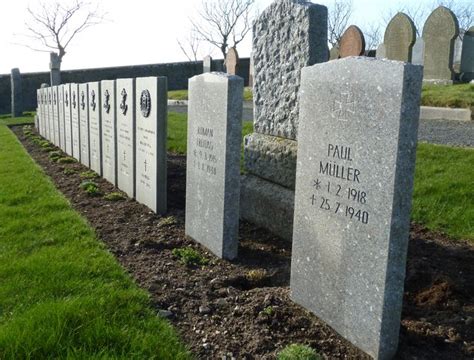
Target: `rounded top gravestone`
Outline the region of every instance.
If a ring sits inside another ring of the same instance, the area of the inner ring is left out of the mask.
[[[443,6],[438,6],[430,15],[426,21],[423,30],[423,39],[425,44],[424,57],[424,79],[453,80],[453,68],[454,42],[459,33],[459,28],[458,21],[454,13],[449,9]]]
[[[387,59],[396,60],[407,62],[411,62],[412,58],[412,49],[416,39],[416,28],[411,18],[407,15],[399,11],[391,20],[387,26],[384,36],[385,56]]]
[[[228,52],[226,56],[226,72],[231,75],[236,75],[237,71],[238,71],[239,57],[237,51],[235,47],[231,47]]]
[[[364,54],[365,50],[365,41],[364,36],[361,29],[354,25],[350,25],[346,30],[342,36],[340,41],[339,52],[339,57],[344,58],[350,56],[360,56]]]

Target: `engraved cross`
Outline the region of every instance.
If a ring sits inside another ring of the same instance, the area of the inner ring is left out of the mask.
[[[334,100],[333,112],[333,116],[343,121],[348,121],[351,115],[355,114],[355,107],[356,103],[353,99],[353,95],[349,92],[342,92],[339,94],[339,98]]]

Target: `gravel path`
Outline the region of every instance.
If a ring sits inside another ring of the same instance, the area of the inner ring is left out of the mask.
[[[474,147],[474,121],[469,122],[438,120],[422,120],[420,121],[418,138],[420,142],[426,142],[445,145],[469,147]],[[253,117],[253,111],[249,108],[243,108],[243,121],[252,121]],[[176,106],[168,106],[169,111],[183,113],[187,113],[187,106],[183,105]]]

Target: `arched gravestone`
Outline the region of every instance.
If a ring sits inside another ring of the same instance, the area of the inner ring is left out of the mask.
[[[425,46],[424,53],[424,80],[443,80],[452,81],[454,76],[453,67],[454,42],[459,32],[459,27],[457,19],[452,11],[445,7],[439,5],[430,15],[426,21],[423,30],[423,38]]]
[[[226,56],[226,61],[225,59],[226,65],[226,72],[231,75],[236,75],[238,71],[239,61],[239,57],[237,51],[233,46],[232,48],[230,48]]]
[[[365,41],[364,36],[361,29],[354,25],[350,25],[346,30],[342,36],[340,41],[339,52],[339,58],[344,58],[350,56],[359,56],[364,54],[365,50]]]
[[[399,11],[391,20],[387,26],[384,36],[385,56],[387,59],[396,60],[407,62],[411,62],[412,58],[412,49],[416,39],[416,28],[411,18],[407,15]]]

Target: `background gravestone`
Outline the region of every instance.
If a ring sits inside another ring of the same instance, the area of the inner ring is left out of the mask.
[[[64,112],[65,134],[65,151],[68,155],[73,156],[72,143],[73,145],[72,134],[72,119],[71,88],[71,84],[64,84]]]
[[[339,57],[342,58],[350,56],[359,56],[364,55],[365,49],[365,41],[364,36],[362,32],[358,27],[354,25],[350,25],[345,31],[342,36],[340,41],[339,50]]]
[[[50,69],[50,78],[51,86],[61,84],[61,76],[60,71],[61,61],[56,53],[52,52],[50,54],[50,65],[49,63]]]
[[[459,33],[459,28],[457,19],[453,12],[445,7],[439,5],[430,15],[426,21],[423,29],[424,51],[424,80],[437,80],[446,83],[452,82],[454,79],[453,65],[454,41]]]
[[[79,101],[80,95],[79,88],[79,84],[74,83],[70,85],[71,87],[71,117],[72,139],[72,156],[81,162],[81,139],[80,116],[80,106]]]
[[[245,167],[248,174],[242,178],[241,191],[241,217],[253,223],[270,230],[284,238],[291,239],[291,230],[293,215],[294,183],[296,163],[296,141],[298,126],[300,71],[304,66],[327,61],[328,57],[327,38],[327,7],[297,0],[277,0],[263,11],[253,24],[253,46],[252,53],[255,71],[253,92],[254,112],[254,133],[245,137]]]
[[[79,84],[79,93],[78,102],[79,110],[80,148],[80,160],[83,165],[90,167],[90,144],[89,121],[89,116],[88,105],[89,99],[88,88],[88,84]]]
[[[60,85],[56,88],[58,88],[58,115],[60,134],[60,140],[59,138],[60,143],[60,147],[65,153],[66,151],[66,139],[65,135],[66,130],[65,125],[64,99],[64,85]]]
[[[102,116],[102,161],[103,177],[117,187],[117,160],[116,156],[117,152],[117,143],[116,138],[117,134],[116,99],[116,84],[115,80],[101,80]]]
[[[385,54],[386,58],[392,60],[397,60],[407,62],[411,62],[412,58],[412,49],[416,39],[416,29],[413,22],[409,16],[401,12],[399,12],[392,18],[387,26],[384,36]]]
[[[167,210],[167,156],[166,152],[167,130],[167,77],[146,77],[136,79],[136,165],[136,197],[137,201],[144,204],[157,213],[164,214]]]
[[[101,117],[101,91],[100,82],[90,82],[88,85],[89,100],[88,105],[89,120],[90,152],[90,168],[102,177],[102,156]]]
[[[135,79],[116,79],[117,92],[116,101],[117,125],[117,186],[130,197],[135,198],[135,95]]]
[[[254,80],[254,66],[252,53],[250,54],[249,67],[249,79],[248,86],[251,90],[253,88]]]
[[[49,125],[48,134],[48,140],[53,143],[54,143],[55,139],[55,131],[54,114],[53,95],[53,91],[52,87],[48,87],[48,121]]]
[[[58,86],[53,86],[51,87],[52,91],[52,108],[54,133],[53,142],[57,147],[60,147],[60,131],[61,131],[59,119],[59,105]]]
[[[422,37],[417,37],[417,38],[414,45],[412,49],[412,64],[417,65],[423,65],[424,59],[424,42]]]
[[[329,60],[335,60],[339,58],[339,51],[338,47],[334,46],[336,47],[332,47],[329,52]]]
[[[465,31],[460,29],[458,36],[456,37],[454,41],[453,56],[453,71],[457,74],[461,73],[460,72],[461,63],[462,55],[462,47]]]
[[[461,76],[461,80],[467,82],[468,82],[474,79],[474,26],[472,26],[464,35],[463,41],[461,61],[461,70],[460,68]]]
[[[378,59],[382,59],[386,58],[386,49],[384,44],[382,43],[380,44],[379,44],[376,50],[376,56],[374,56]]]
[[[209,55],[208,55],[203,58],[203,73],[213,72],[212,61],[212,57]]]
[[[422,67],[400,62],[361,58],[349,58],[303,69],[302,74],[298,152],[291,272],[291,297],[298,303],[311,310],[340,334],[376,359],[391,359],[397,348],[400,323],[410,219],[410,213],[415,163],[422,76]]]
[[[212,73],[193,77],[189,81],[189,109],[187,146],[186,205],[185,228],[186,234],[205,246],[220,258],[233,259],[237,257],[238,243],[240,181],[240,154],[242,125],[243,79],[237,76],[228,75],[221,73]]]
[[[11,69],[11,109],[12,117],[18,117],[22,116],[23,111],[22,90],[22,83],[21,76],[20,72],[18,68]]]
[[[38,133],[41,134],[41,130],[40,128],[42,108],[41,99],[41,89],[37,89],[36,91],[37,95],[37,107],[35,119],[35,127]]]
[[[231,47],[228,51],[225,62],[226,64],[226,71],[228,74],[235,75],[237,74],[239,66],[239,58],[238,53],[235,47]]]

